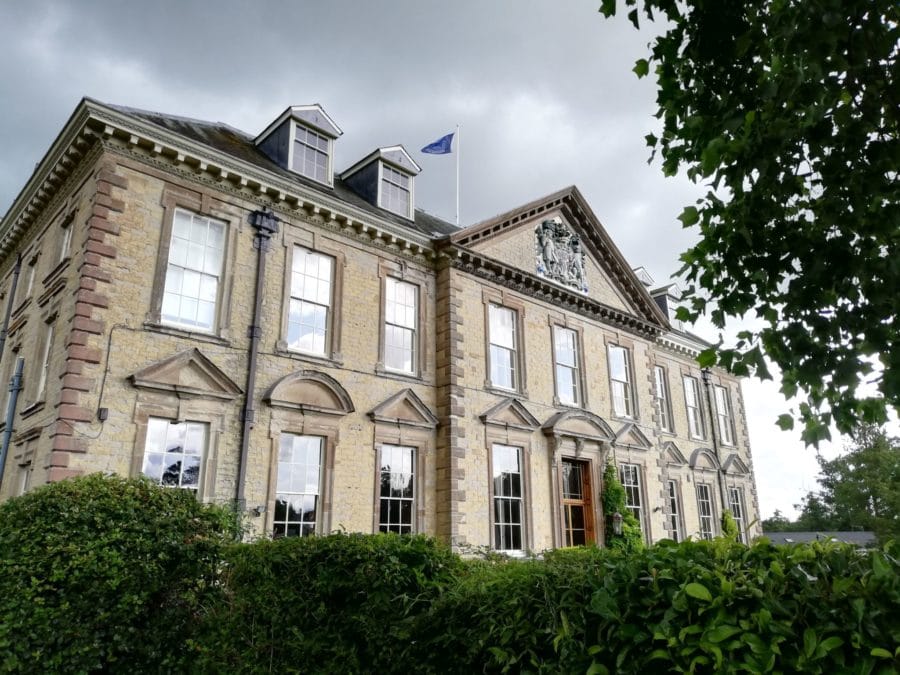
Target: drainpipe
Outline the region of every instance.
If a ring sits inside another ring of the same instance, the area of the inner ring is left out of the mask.
[[[0,331],[0,360],[2,358],[8,333],[8,328],[13,307],[16,295],[17,286],[21,269],[21,253],[18,253],[13,272],[13,276],[2,331]]]
[[[13,431],[13,423],[17,404],[18,394],[22,387],[22,377],[24,365],[24,359],[20,357],[17,360],[15,373],[10,382],[9,389],[10,393],[6,416],[6,422],[2,442],[2,446],[0,446],[0,486],[2,486],[6,460],[9,446]]]
[[[263,209],[251,212],[248,220],[255,230],[254,247],[258,252],[254,308],[252,322],[248,329],[248,336],[250,340],[248,355],[248,368],[245,401],[243,412],[242,439],[239,459],[236,498],[238,508],[243,511],[246,507],[245,486],[250,435],[255,422],[254,395],[256,383],[258,350],[262,330],[260,325],[262,309],[263,289],[265,277],[266,254],[269,249],[271,237],[278,232],[278,220],[270,210]]]
[[[717,481],[719,489],[722,515],[726,509],[730,509],[729,503],[726,499],[726,493],[723,484],[723,475],[722,466],[716,430],[716,421],[714,414],[713,401],[711,395],[711,371],[708,367],[701,370],[702,380],[705,388],[708,408],[710,416],[710,427],[713,450],[718,466],[717,471]]]

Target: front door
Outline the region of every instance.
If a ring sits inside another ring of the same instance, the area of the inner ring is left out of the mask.
[[[563,458],[562,463],[562,506],[564,514],[564,546],[571,546],[583,545],[595,541],[591,483],[590,478],[590,466],[588,462]]]

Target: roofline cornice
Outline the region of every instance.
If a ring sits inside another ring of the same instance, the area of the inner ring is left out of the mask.
[[[55,186],[61,185],[76,163],[74,155],[81,157],[98,138],[120,138],[155,155],[165,155],[176,162],[190,165],[193,169],[209,172],[265,197],[289,210],[301,208],[373,237],[380,237],[403,248],[411,246],[421,251],[433,251],[432,239],[426,235],[402,228],[395,223],[261,168],[154,124],[109,107],[86,97],[80,103],[0,223],[0,255],[5,255],[11,244],[43,209],[47,200],[42,194],[51,195]]]

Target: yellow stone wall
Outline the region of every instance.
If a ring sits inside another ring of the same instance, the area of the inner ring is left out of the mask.
[[[491,544],[489,452],[499,428],[488,429],[479,416],[512,395],[540,424],[525,436],[510,432],[507,443],[527,443],[526,509],[530,548],[541,551],[554,545],[553,447],[539,427],[564,408],[555,404],[551,326],[558,322],[581,330],[586,409],[603,419],[616,434],[633,422],[653,447],[639,450],[614,442],[607,448],[615,460],[641,464],[649,539],[666,536],[664,488],[668,476],[680,479],[685,532],[696,533],[695,470],[665,463],[660,444],[673,440],[685,458],[711,442],[688,439],[681,374],[700,375],[690,356],[459,270],[451,270],[451,304],[460,322],[459,352],[438,340],[437,268],[448,261],[417,256],[298,210],[277,212],[282,226],[267,255],[257,378],[252,400],[256,413],[246,473],[246,506],[261,506],[264,513],[249,520],[254,534],[270,531],[278,430],[316,429],[321,419],[299,412],[278,414],[262,399],[275,384],[295,372],[311,370],[331,376],[349,395],[355,410],[332,420],[335,441],[330,481],[330,529],[373,532],[376,500],[376,426],[368,414],[388,398],[409,388],[440,421],[438,428],[416,436],[421,468],[422,531],[448,538],[437,494],[453,495],[457,532],[454,544],[483,547]],[[247,385],[248,327],[252,321],[257,255],[247,217],[258,205],[249,192],[192,178],[110,151],[94,159],[80,180],[68,186],[60,198],[76,216],[71,259],[54,277],[61,286],[41,306],[37,299],[18,312],[0,368],[8,376],[14,346],[32,359],[49,306],[57,313],[45,403],[25,416],[20,413],[0,497],[16,494],[18,466],[31,460],[29,487],[79,473],[104,471],[131,476],[141,469],[143,427],[149,415],[210,422],[211,443],[204,467],[203,500],[223,502],[234,500],[241,439],[243,395],[212,399],[183,392],[135,386],[131,376],[194,347],[241,390]],[[230,224],[220,329],[214,336],[161,327],[153,316],[165,266],[157,254],[165,237],[163,225],[172,196]],[[296,242],[334,255],[342,279],[334,308],[341,334],[332,359],[320,359],[284,352],[282,330],[290,252]],[[407,275],[421,285],[422,369],[419,377],[387,376],[379,370],[381,279],[384,274]],[[521,314],[525,381],[521,391],[504,393],[486,386],[486,303],[493,298],[517,306]],[[616,419],[612,411],[606,351],[611,342],[631,349],[637,414],[634,420]],[[533,221],[476,247],[483,253],[531,272],[534,266]],[[668,368],[675,434],[659,432],[653,397],[653,363]],[[54,210],[22,245],[30,251],[40,249],[41,280],[51,271],[48,262],[60,232]],[[715,378],[732,388],[738,455],[752,469],[739,383],[717,372]],[[588,261],[590,296],[622,310],[627,307],[596,261]],[[752,475],[735,479],[744,489],[749,522],[758,519]],[[451,372],[463,406],[451,424],[445,397]],[[442,454],[441,433],[459,458],[456,474],[447,469],[450,450]],[[11,259],[4,260],[2,288],[9,289]],[[605,526],[598,511],[597,536]],[[599,492],[599,464],[593,486]],[[105,422],[96,415],[105,408]]]

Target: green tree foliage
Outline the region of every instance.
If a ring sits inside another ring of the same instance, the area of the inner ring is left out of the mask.
[[[773,532],[797,531],[790,528],[794,525],[780,510],[776,509],[772,517],[767,519],[763,519],[761,523],[762,527],[764,533]]]
[[[4,672],[67,673],[102,672],[182,672],[188,662],[188,641],[193,634],[203,606],[217,598],[215,583],[223,545],[235,537],[233,512],[200,504],[192,492],[161,488],[143,479],[125,479],[97,474],[45,486],[0,505],[0,669]]]
[[[705,312],[720,329],[729,317],[758,316],[760,327],[740,332],[736,344],[701,354],[702,365],[718,362],[735,374],[768,377],[765,356],[782,372],[782,392],[790,398],[801,392],[806,396],[794,413],[804,423],[803,438],[813,444],[829,436],[829,423],[848,434],[858,423],[884,423],[888,406],[900,410],[900,265],[896,264],[900,241],[900,88],[898,58],[900,39],[900,4],[893,0],[748,0],[744,2],[642,0],[644,14],[664,31],[652,41],[649,58],[639,60],[634,70],[638,76],[655,73],[661,136],[647,135],[648,145],[661,155],[666,176],[684,169],[692,180],[706,184],[710,191],[678,217],[685,227],[698,227],[701,240],[682,256],[691,304],[681,318],[694,319]],[[639,24],[639,0],[622,0],[635,27]],[[618,0],[602,0],[601,13],[615,15]],[[859,390],[863,377],[877,385],[877,396]],[[792,427],[793,416],[781,415],[778,423]]]
[[[607,519],[606,536],[606,544],[609,548],[626,552],[634,552],[640,550],[643,546],[643,539],[639,522],[626,506],[626,491],[619,478],[616,466],[610,461],[604,470],[602,500],[604,514]],[[622,514],[622,535],[616,535],[612,528],[611,518],[614,513]]]
[[[846,453],[832,460],[818,457],[821,473],[819,478],[820,490],[804,497],[798,524],[809,530],[845,530],[858,529],[874,531],[880,539],[900,538],[900,439],[888,436],[883,429],[873,426],[863,426],[857,433]]]

